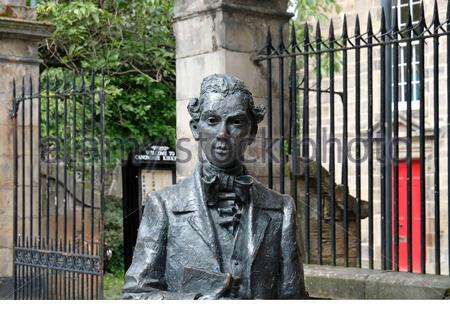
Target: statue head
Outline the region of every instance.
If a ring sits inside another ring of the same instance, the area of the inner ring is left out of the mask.
[[[191,99],[188,105],[188,110],[191,115],[190,126],[195,140],[199,142],[204,155],[209,162],[218,167],[226,169],[241,164],[244,160],[244,154],[246,149],[255,139],[259,123],[264,119],[265,108],[259,105],[255,106],[251,93],[242,81],[235,77],[221,74],[213,74],[203,79],[199,99]]]

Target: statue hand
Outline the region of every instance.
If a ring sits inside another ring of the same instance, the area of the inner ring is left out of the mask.
[[[233,282],[233,278],[231,273],[227,273],[227,275],[222,287],[208,294],[204,294],[199,297],[198,296],[198,300],[216,300],[222,298],[225,293],[231,289]]]

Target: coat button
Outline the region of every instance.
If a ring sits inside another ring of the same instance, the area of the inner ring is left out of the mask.
[[[235,266],[238,266],[239,264],[238,260],[237,262],[236,260],[234,263]]]

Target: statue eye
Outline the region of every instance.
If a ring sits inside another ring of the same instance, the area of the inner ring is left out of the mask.
[[[248,122],[247,118],[243,117],[237,117],[233,119],[232,119],[231,123],[236,126],[242,126],[247,124]]]
[[[206,119],[206,122],[210,125],[214,125],[218,123],[218,122],[217,118],[213,117],[210,117]]]

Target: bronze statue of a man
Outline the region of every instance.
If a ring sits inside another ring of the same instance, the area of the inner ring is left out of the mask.
[[[296,239],[295,206],[291,196],[280,194],[265,187],[249,175],[243,164],[245,150],[254,140],[258,127],[264,116],[264,107],[254,105],[252,95],[241,80],[231,76],[215,74],[205,78],[201,85],[200,99],[192,99],[187,107],[191,116],[190,126],[194,137],[200,144],[202,156],[193,175],[170,187],[148,194],[131,265],[126,274],[126,281],[123,291],[123,299],[300,299],[305,297],[302,263]]]

